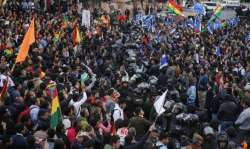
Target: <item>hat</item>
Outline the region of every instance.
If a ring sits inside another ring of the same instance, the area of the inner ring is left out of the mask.
[[[89,134],[87,132],[81,131],[77,134],[76,138],[83,137],[83,136],[87,136],[88,138]]]
[[[208,126],[203,129],[205,130],[203,130],[205,135],[209,135],[209,134],[213,135],[214,133],[213,128],[209,126]]]
[[[194,139],[192,139],[194,143],[200,141],[198,140],[203,140],[203,137],[197,133],[194,133],[193,138]]]
[[[244,87],[245,92],[246,91],[250,91],[250,82],[248,82]]]

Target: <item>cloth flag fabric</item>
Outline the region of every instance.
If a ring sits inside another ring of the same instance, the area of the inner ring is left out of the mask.
[[[180,16],[184,16],[182,9],[182,7],[177,4],[177,3],[172,0],[169,0],[167,5],[167,9],[175,14]]]
[[[250,33],[247,34],[249,35],[247,35],[245,40],[248,42],[250,41]]]
[[[137,25],[141,25],[143,18],[143,17],[142,13],[139,13],[134,17],[133,22]]]
[[[91,14],[89,10],[83,10],[82,13],[82,20],[81,25],[86,27],[89,28],[90,28],[91,22]]]
[[[142,26],[150,31],[153,31],[154,30],[155,20],[155,16],[151,15],[146,15],[142,17]]]
[[[210,34],[213,34],[213,30],[214,31],[212,22],[211,22],[207,24],[207,28]]]
[[[61,27],[62,25],[62,29],[63,29],[67,28],[69,23],[68,18],[65,14],[63,17],[63,21]]]
[[[15,64],[16,63],[25,61],[26,57],[27,57],[30,46],[32,44],[35,42],[35,20],[33,17],[33,20],[32,20],[28,30],[24,37],[23,41],[21,45],[17,56]]]
[[[219,7],[216,7],[214,14],[214,16],[218,19],[221,15],[223,8],[221,6],[217,6]]]
[[[236,27],[238,24],[240,20],[240,18],[238,17],[234,18],[232,18],[227,20],[227,24],[231,27]]]
[[[166,18],[164,22],[164,25],[169,26],[173,24],[173,20],[169,18]]]
[[[214,30],[217,30],[222,28],[222,25],[220,20],[218,20],[214,22]]]
[[[76,45],[80,43],[81,41],[81,36],[79,30],[77,26],[75,26],[73,32],[73,44]]]
[[[53,81],[52,81],[48,84],[47,88],[49,92],[48,93],[51,97],[52,98],[51,105],[51,111],[50,124],[51,128],[56,128],[57,124],[58,125],[62,118],[61,112],[59,99],[58,92],[56,87],[56,83]]]
[[[161,96],[157,99],[156,100],[154,103],[154,107],[158,115],[158,116],[165,112],[166,111],[164,107],[163,108],[165,101],[166,95],[168,91],[167,89]]]
[[[205,15],[206,13],[205,7],[200,3],[196,3],[193,7],[193,9],[197,16],[198,15]]]
[[[164,54],[161,56],[160,63],[160,69],[165,68],[163,67],[168,66],[168,59],[166,54]]]
[[[9,82],[8,84],[9,81],[8,76],[2,88],[2,90],[0,96],[0,100],[2,103],[7,95],[8,86]]]
[[[186,22],[186,26],[192,28],[194,28],[194,22],[192,18],[188,19]]]
[[[219,46],[216,46],[215,51],[216,56],[219,56],[217,57],[221,56],[221,51]]]
[[[223,7],[220,6],[216,7],[216,8],[213,15],[212,16],[209,20],[208,23],[215,21],[217,19],[219,19],[222,13],[222,8]]]
[[[199,32],[197,33],[201,32],[201,23],[200,19],[196,18],[194,21],[194,26],[193,24],[195,32]]]

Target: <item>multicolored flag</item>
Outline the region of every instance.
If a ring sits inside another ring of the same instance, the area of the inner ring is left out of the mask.
[[[73,36],[72,34],[73,38],[73,44],[76,45],[80,43],[81,41],[81,37],[79,29],[77,26],[75,26],[73,32]]]
[[[221,6],[217,6],[212,17],[210,18],[208,22],[215,21],[213,20],[219,19],[222,13],[223,8]]]
[[[4,102],[5,97],[6,99],[8,87],[9,81],[9,80],[8,76],[2,88],[2,90],[0,96],[0,101],[3,102]]]
[[[56,87],[56,83],[54,81],[50,81],[50,82],[47,86],[48,91],[49,91],[48,93],[51,97],[52,98],[51,105],[51,111],[50,124],[51,128],[56,128],[56,127],[62,119],[60,104],[59,99],[58,92]]]
[[[182,10],[182,7],[172,0],[169,0],[167,4],[167,9],[175,14],[180,16],[184,16],[184,14]]]

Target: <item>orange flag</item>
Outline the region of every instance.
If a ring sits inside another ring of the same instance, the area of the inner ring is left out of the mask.
[[[15,64],[16,63],[25,61],[26,57],[27,57],[30,46],[32,44],[35,42],[35,19],[33,18],[30,25],[28,30],[24,37],[23,41],[20,47],[19,52],[17,56]]]

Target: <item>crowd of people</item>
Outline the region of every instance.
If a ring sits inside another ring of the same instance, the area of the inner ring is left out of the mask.
[[[133,13],[128,10],[124,13],[114,9],[108,13],[104,10],[96,9],[91,10],[91,28],[81,27],[81,16],[75,3],[57,6],[48,6],[48,11],[35,9],[37,4],[14,0],[8,1],[0,13],[0,89],[2,90],[6,80],[9,78],[7,96],[1,101],[0,110],[0,148],[7,149],[128,149],[239,149],[247,149],[250,139],[250,40],[246,38],[250,31],[250,20],[242,18],[236,27],[225,27],[216,31],[212,34],[207,31],[200,33],[195,32],[192,28],[185,28],[180,25],[186,18],[178,17],[172,17],[175,21],[169,25],[164,25],[161,19],[157,19],[154,32],[148,31],[130,21],[140,10],[134,9]],[[14,70],[15,58],[32,18],[35,18],[36,42],[31,45],[28,56],[25,62],[16,64]],[[47,84],[52,81],[56,81],[62,118],[60,123],[54,128],[50,127],[51,98],[47,93]],[[154,107],[154,102],[168,89],[164,106],[165,112],[159,116]],[[75,26],[79,27],[82,38],[80,43],[76,45],[72,41],[72,33]],[[162,54],[167,57],[167,63],[164,67],[160,67]],[[102,16],[106,16],[110,21],[105,25],[101,20]],[[152,7],[147,13],[157,13]]]

